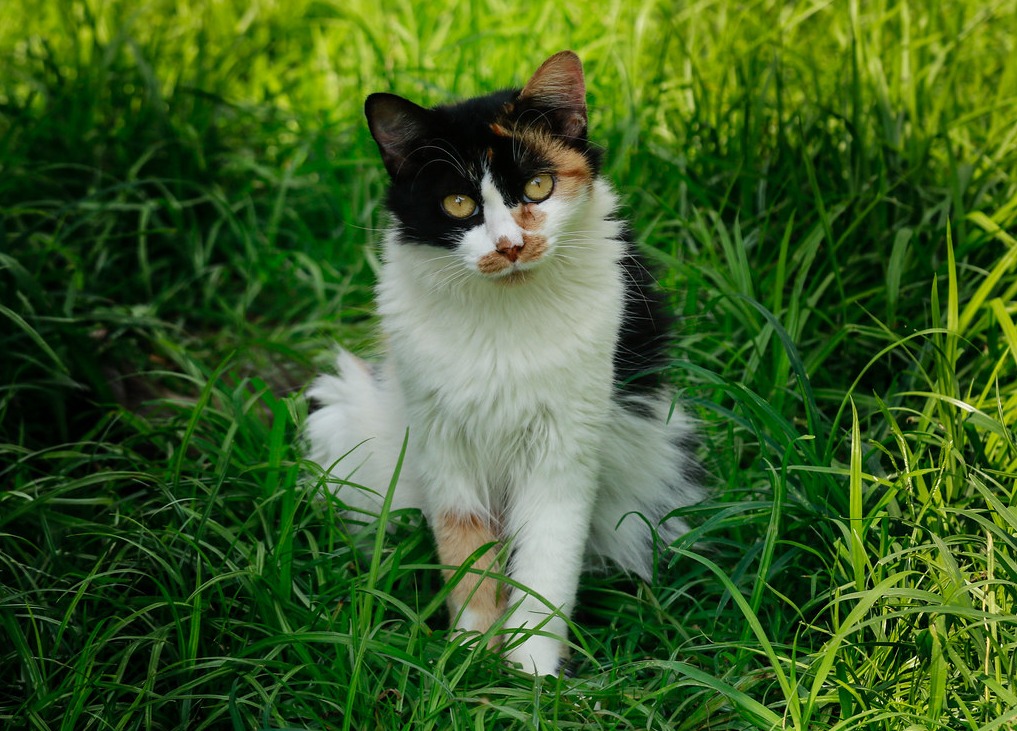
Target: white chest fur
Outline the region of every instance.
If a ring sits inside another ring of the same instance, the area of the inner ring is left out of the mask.
[[[444,464],[460,462],[462,468],[502,477],[557,451],[572,454],[596,441],[599,424],[607,415],[612,385],[612,359],[622,311],[623,285],[619,263],[624,245],[616,239],[619,225],[603,214],[613,209],[614,197],[605,184],[599,184],[587,206],[592,220],[578,219],[574,227],[583,233],[565,232],[556,254],[518,282],[493,281],[462,270],[458,258],[444,250],[398,242],[394,235],[387,240],[378,297],[389,352],[408,407],[413,442],[432,456],[421,455],[424,466],[439,455]]]

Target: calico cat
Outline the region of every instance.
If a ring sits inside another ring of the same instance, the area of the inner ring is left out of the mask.
[[[428,110],[393,94],[372,94],[365,103],[369,127],[391,179],[388,202],[393,221],[385,239],[376,298],[388,355],[375,365],[342,351],[337,374],[318,377],[307,394],[321,406],[307,418],[309,457],[334,475],[384,493],[392,477],[408,430],[406,459],[392,499],[393,509],[420,508],[432,530],[441,564],[454,568],[473,560],[472,568],[451,590],[448,604],[455,630],[484,632],[500,621],[507,657],[535,674],[556,674],[565,655],[566,621],[574,607],[583,565],[607,561],[650,581],[656,540],[665,545],[687,530],[684,522],[668,514],[702,498],[688,444],[692,435],[690,419],[675,408],[661,377],[672,321],[617,212],[618,198],[600,174],[600,151],[588,142],[584,75],[578,56],[567,50],[550,57],[523,87]],[[377,511],[383,498],[376,492],[345,487],[339,496],[353,508]],[[512,588],[495,580],[490,572],[504,572],[514,580]]]

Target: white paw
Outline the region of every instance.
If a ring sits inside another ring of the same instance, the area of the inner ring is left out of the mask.
[[[562,665],[564,644],[560,639],[549,637],[534,635],[507,651],[506,656],[509,662],[520,664],[522,669],[536,676],[557,675]]]

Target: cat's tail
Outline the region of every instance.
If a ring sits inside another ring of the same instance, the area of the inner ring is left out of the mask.
[[[590,558],[597,562],[608,560],[648,581],[652,579],[656,550],[666,547],[689,529],[684,519],[670,515],[673,511],[702,501],[706,495],[701,483],[701,469],[693,452],[694,438],[693,420],[677,408],[672,410],[669,398],[658,394],[658,398],[643,398],[624,404],[616,403],[601,456],[600,488],[592,522],[589,549]]]
[[[376,515],[396,471],[406,432],[405,408],[401,392],[394,378],[388,378],[384,362],[377,367],[342,350],[337,356],[336,375],[322,375],[315,380],[307,391],[308,398],[318,406],[308,417],[304,427],[307,457],[325,471],[331,488],[350,509]],[[393,496],[392,509],[420,507],[415,481],[404,464]]]

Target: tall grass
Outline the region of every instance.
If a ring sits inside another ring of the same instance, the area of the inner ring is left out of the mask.
[[[1012,2],[735,2],[562,4],[341,2],[239,3],[12,0],[0,7],[0,629],[0,723],[11,728],[306,728],[1003,729],[1017,725],[1017,443],[1017,91],[1017,10]],[[372,347],[371,287],[385,181],[360,115],[365,94],[387,89],[430,103],[519,83],[552,51],[574,47],[586,62],[593,137],[607,148],[607,169],[682,321],[672,369],[676,390],[700,419],[714,500],[692,510],[693,532],[662,552],[660,578],[647,586],[618,575],[590,576],[580,597],[570,677],[534,679],[506,667],[497,655],[446,634],[441,569],[417,515],[391,514],[377,551],[364,553],[323,476],[301,460],[297,434],[306,409],[299,390],[336,343]]]

